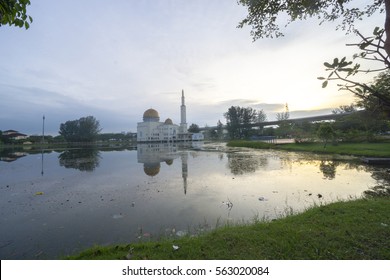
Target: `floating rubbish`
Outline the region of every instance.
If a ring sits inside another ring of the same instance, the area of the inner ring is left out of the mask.
[[[386,227],[388,226],[388,224],[382,223],[381,222],[381,226]]]
[[[266,201],[269,200],[264,197],[259,197],[258,200],[261,201]]]
[[[145,233],[144,232],[143,237],[151,237],[151,234],[149,233]]]
[[[134,207],[135,206],[135,202],[132,202],[131,207]]]
[[[319,199],[320,198],[324,197],[320,194],[317,195]]]
[[[35,195],[43,195],[43,192],[36,192]]]
[[[224,202],[223,200],[222,203],[222,204],[226,205],[229,210],[231,210],[233,206],[233,204],[228,197],[228,201]]]
[[[178,250],[180,247],[176,245],[174,245],[172,246],[174,251]]]
[[[182,231],[180,230],[176,232],[176,235],[180,237],[182,237],[188,234],[187,233],[186,231]]]
[[[112,218],[117,219],[123,218],[123,216],[120,212],[120,214],[114,214],[112,217]]]

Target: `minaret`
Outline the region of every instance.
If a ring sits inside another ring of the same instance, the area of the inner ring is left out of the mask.
[[[187,192],[187,186],[188,186],[187,182],[188,172],[188,153],[186,152],[182,154],[181,154],[182,172],[183,183],[184,191],[185,196]]]
[[[181,104],[181,114],[180,131],[182,133],[187,133],[186,113],[185,99],[184,94],[184,90],[182,90]]]

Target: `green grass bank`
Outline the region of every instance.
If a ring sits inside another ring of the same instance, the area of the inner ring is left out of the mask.
[[[356,156],[379,157],[390,157],[390,142],[366,143],[339,143],[336,145],[328,144],[325,149],[323,143],[300,143],[278,144],[274,144],[257,141],[236,140],[228,142],[227,146],[232,147],[245,147],[259,149],[274,149],[290,151],[297,151],[318,153],[331,154],[352,155]]]
[[[68,259],[101,259],[105,260],[114,259],[154,259],[161,260],[184,259],[202,260],[213,259],[299,259],[390,259],[390,200],[387,196],[379,198],[367,198],[344,202],[336,202],[328,205],[316,206],[302,213],[271,221],[258,221],[248,225],[225,226],[196,237],[187,236],[179,239],[168,239],[105,247],[97,246],[82,252],[78,255],[65,257]],[[175,250],[174,245],[180,248]]]

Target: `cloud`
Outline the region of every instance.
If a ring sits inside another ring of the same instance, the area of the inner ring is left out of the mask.
[[[285,31],[285,38],[260,40],[253,43],[249,34],[249,28],[237,29],[237,24],[248,12],[234,1],[203,0],[197,1],[160,1],[156,0],[132,1],[119,0],[114,3],[107,1],[59,1],[42,0],[32,3],[30,10],[34,20],[29,31],[6,27],[0,27],[2,60],[0,64],[0,92],[3,109],[0,113],[0,129],[16,129],[26,133],[39,133],[42,114],[47,115],[47,127],[55,134],[61,122],[92,114],[100,121],[104,132],[134,131],[145,110],[152,107],[159,111],[161,118],[170,118],[177,124],[180,120],[181,89],[185,91],[188,123],[215,125],[218,120],[224,121],[223,113],[231,106],[249,106],[259,110],[263,109],[270,119],[288,103],[291,111],[308,114],[314,110],[351,103],[351,94],[338,94],[336,86],[330,85],[324,91],[316,77],[324,75],[323,62],[350,51],[344,45],[351,37],[335,31],[332,24],[318,26],[314,19],[291,24]],[[369,21],[369,25],[375,26],[374,21]]]

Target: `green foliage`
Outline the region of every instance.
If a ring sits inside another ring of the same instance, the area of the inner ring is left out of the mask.
[[[294,124],[290,132],[293,139],[294,139],[295,143],[300,143],[313,142],[314,140],[317,128],[317,124],[313,124],[309,122],[305,122],[301,123],[298,123]]]
[[[385,109],[386,111],[387,118],[390,118],[390,109],[389,78],[390,59],[385,48],[385,42],[383,38],[385,35],[385,30],[376,27],[371,37],[365,37],[356,30],[356,34],[361,37],[361,42],[351,45],[359,48],[359,52],[353,56],[353,60],[365,60],[378,63],[376,67],[368,69],[362,69],[360,63],[353,64],[353,61],[347,61],[346,57],[341,58],[343,59],[334,58],[333,62],[325,62],[326,71],[330,72],[327,77],[318,77],[318,79],[323,81],[322,86],[323,88],[327,87],[328,83],[335,80],[343,82],[345,84],[338,84],[340,90],[346,90],[351,92],[358,98],[360,103],[367,109],[372,110],[374,104]],[[365,74],[376,71],[382,71],[372,85],[365,83],[359,82],[356,80],[352,80],[352,77],[361,73]],[[367,105],[371,103],[371,107]]]
[[[255,141],[237,140],[232,140],[234,141],[229,141],[227,144],[228,147],[245,147],[259,149],[267,149],[275,147],[275,145],[273,144],[268,143],[259,141]]]
[[[199,133],[200,131],[200,129],[198,125],[193,123],[193,124],[190,125],[188,129],[188,132],[195,133]]]
[[[27,8],[30,4],[30,0],[0,0],[0,25],[7,25],[28,29],[33,21],[32,17],[27,14]]]
[[[259,120],[266,120],[266,115],[262,110],[258,111],[250,107],[231,106],[226,113],[223,114],[226,119],[227,124],[226,125],[229,135],[230,139],[240,139],[247,138],[251,135],[252,131],[252,124],[259,122]]]
[[[223,139],[224,135],[223,134],[223,125],[221,121],[219,120],[218,119],[217,126],[217,136],[219,140]]]
[[[377,75],[374,80],[370,87],[374,91],[380,94],[367,94],[367,92],[360,91],[359,93],[357,105],[363,108],[367,111],[371,113],[377,119],[386,119],[390,120],[390,69]]]
[[[341,142],[336,145],[328,146],[327,149],[323,149],[323,144],[315,142],[309,143],[274,144],[254,141],[246,141],[242,140],[240,141],[229,141],[227,146],[234,147],[244,147],[262,149],[275,149],[289,151],[294,151],[332,154],[349,155],[359,156],[376,157],[390,157],[390,142],[366,143],[367,142],[359,143],[347,143]]]
[[[320,19],[320,23],[327,22],[332,22],[338,19],[342,19],[338,28],[349,31],[353,30],[355,21],[364,19],[378,11],[383,12],[385,0],[371,1],[373,2],[363,7],[359,3],[355,4],[350,0],[321,0],[315,1],[299,0],[295,1],[279,0],[271,0],[267,1],[259,0],[238,0],[238,3],[242,5],[248,9],[248,16],[238,24],[239,29],[247,25],[252,27],[251,35],[254,40],[266,37],[271,37],[269,38],[284,36],[280,30],[279,25],[285,26],[297,20],[302,20],[313,17]]]
[[[330,123],[322,123],[319,128],[317,132],[317,136],[324,142],[324,148],[325,148],[329,140],[333,140],[335,135],[335,133]]]
[[[102,133],[100,134],[99,134],[96,140],[101,141],[131,141],[136,139],[136,133]]]
[[[66,141],[71,142],[88,142],[95,141],[98,135],[101,130],[99,121],[92,116],[84,117],[77,120],[70,121],[64,122],[66,123],[61,123],[59,133],[61,135],[65,138]]]

